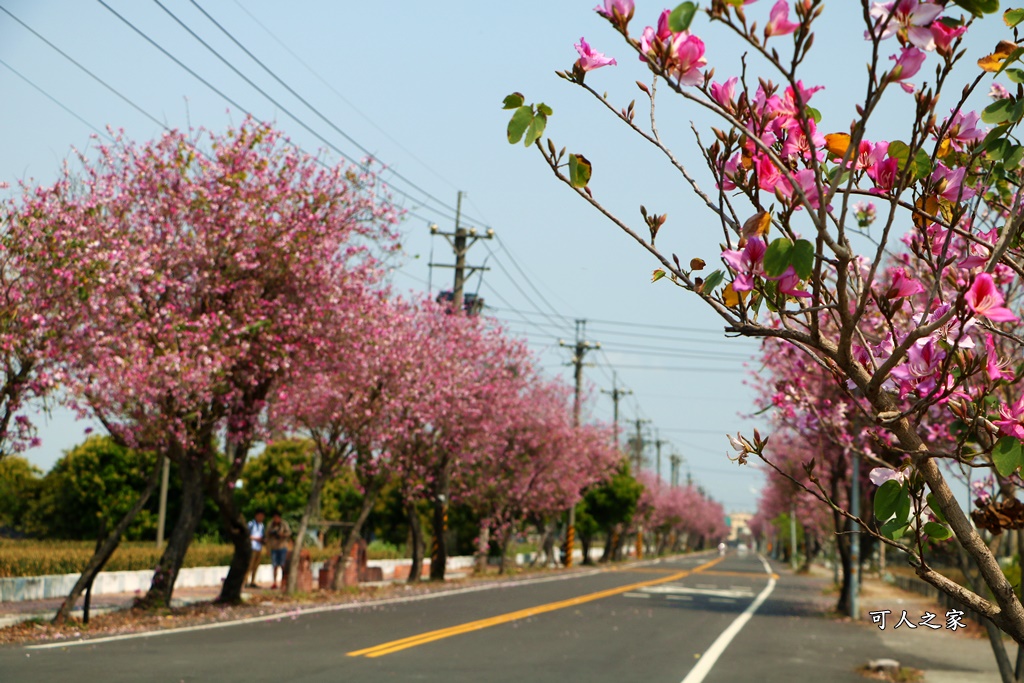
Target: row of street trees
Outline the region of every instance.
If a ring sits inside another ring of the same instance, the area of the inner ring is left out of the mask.
[[[575,64],[560,75],[657,152],[693,191],[722,236],[719,267],[679,241],[682,229],[641,207],[642,224],[613,214],[602,201],[600,176],[615,165],[601,163],[599,153],[568,153],[542,136],[553,110],[515,93],[504,100],[513,113],[508,140],[535,146],[551,172],[658,260],[654,278],[677,284],[720,316],[728,333],[765,339],[772,399],[784,413],[785,435],[733,438],[739,463],[760,457],[833,511],[832,530],[850,520],[875,539],[905,555],[919,577],[986,618],[1004,682],[1024,678],[1024,649],[1012,663],[998,634],[1001,630],[1024,648],[1024,609],[1020,592],[1003,573],[994,549],[1002,532],[1024,533],[1019,472],[1024,460],[1020,309],[1024,264],[1021,122],[1024,112],[1018,34],[1024,10],[1010,7],[998,20],[999,0],[903,0],[830,6],[851,36],[820,36],[813,32],[827,8],[821,0],[736,1],[684,2],[636,29],[633,0],[607,0],[597,9],[635,57],[646,75],[637,83],[643,105],[615,106],[591,72],[617,63],[581,39]],[[694,126],[693,154],[671,149],[657,126],[656,105],[664,96],[676,96],[715,121]],[[811,63],[828,64],[843,92],[857,76],[844,66],[862,64],[862,94],[853,111],[820,111],[810,101],[826,85],[803,82]],[[843,483],[855,454],[875,466],[874,524],[859,514]],[[929,562],[930,543],[954,538],[973,570],[963,586]],[[741,63],[710,64],[702,35],[713,41],[740,40],[746,52]],[[973,506],[961,504],[950,478],[974,482]],[[848,55],[845,39],[864,40],[860,58]],[[991,31],[977,47],[969,42],[983,24]],[[693,157],[705,162],[702,176],[688,167]]]
[[[5,388],[0,391],[0,438],[7,453],[34,443],[31,425],[17,413],[23,402],[49,396],[102,423],[115,445],[148,455],[138,495],[115,506],[120,514],[101,527],[99,547],[55,619],[62,622],[79,594],[100,571],[155,489],[165,459],[175,471],[177,516],[141,607],[165,605],[209,500],[235,553],[218,600],[239,601],[250,557],[249,531],[234,488],[254,449],[290,434],[306,439],[313,453],[287,588],[294,591],[300,550],[328,485],[342,476],[356,483],[362,504],[340,555],[346,559],[382,489],[397,489],[411,529],[414,580],[426,555],[419,506],[431,508],[431,578],[444,579],[448,511],[456,503],[480,519],[482,556],[490,536],[503,548],[526,520],[550,520],[579,502],[581,493],[611,479],[623,460],[609,427],[574,423],[570,389],[541,376],[525,346],[486,321],[428,301],[409,301],[392,295],[382,281],[382,258],[397,251],[400,214],[369,169],[329,165],[299,152],[275,130],[251,120],[224,134],[170,132],[152,143],[138,144],[120,135],[90,156],[82,153],[53,186],[24,187],[20,197],[3,205],[1,333]]]

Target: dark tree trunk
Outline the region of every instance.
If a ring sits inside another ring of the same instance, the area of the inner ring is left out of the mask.
[[[205,499],[204,474],[205,461],[199,454],[189,453],[182,458],[179,464],[179,471],[182,482],[182,501],[180,513],[163,554],[156,564],[150,588],[144,597],[137,601],[136,608],[149,609],[170,605],[174,584],[188,548],[193,538],[201,518]]]
[[[545,566],[550,566],[555,564],[554,558],[555,538],[555,525],[551,522],[545,523],[545,530],[542,542],[542,549],[544,553],[545,562]]]
[[[125,531],[142,509],[156,488],[163,465],[164,458],[159,458],[145,488],[130,510],[125,514],[114,528],[98,545],[76,583],[57,611],[52,621],[56,626],[64,623],[84,590],[91,585],[116,550]]]
[[[590,556],[590,552],[593,538],[591,534],[580,534],[579,537],[581,544],[583,556],[582,564],[588,566],[594,565],[594,563]]]
[[[242,600],[242,589],[244,588],[252,555],[251,541],[246,520],[237,507],[232,489],[228,489],[217,480],[212,480],[210,494],[219,510],[223,530],[229,541],[233,546],[233,553],[227,576],[222,584],[220,593],[215,602],[223,604],[239,604]]]
[[[446,539],[449,498],[449,475],[445,466],[436,494],[432,502],[433,547],[431,555],[430,576],[431,581],[444,581],[446,568],[447,554],[447,546]]]
[[[604,563],[610,562],[614,556],[614,548],[616,541],[616,533],[614,527],[609,527],[606,531],[605,535],[606,537],[603,552],[599,562]]]
[[[410,535],[412,540],[411,549],[411,555],[412,559],[408,581],[410,583],[418,582],[421,578],[424,552],[424,543],[423,532],[418,511],[414,502],[410,501],[406,503],[406,509],[409,521],[410,531]]]
[[[499,574],[503,575],[507,573],[510,563],[514,561],[509,558],[509,549],[515,534],[512,530],[508,530],[503,535],[500,540],[501,556],[499,566]]]
[[[836,543],[839,556],[842,575],[840,586],[840,592],[836,608],[837,612],[848,615],[850,610],[848,602],[848,597],[852,573],[852,563],[849,540],[848,536],[843,535],[838,537]]]
[[[342,546],[340,558],[335,569],[335,573],[332,588],[338,591],[342,586],[344,579],[344,572],[350,557],[353,548],[361,535],[362,528],[376,501],[380,488],[379,484],[373,483],[366,489],[359,515],[348,533]]]

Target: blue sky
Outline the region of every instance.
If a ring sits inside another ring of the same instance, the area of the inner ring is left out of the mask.
[[[665,282],[650,284],[653,259],[556,181],[535,151],[509,145],[503,137],[508,115],[499,105],[513,89],[554,108],[547,134],[594,162],[593,191],[607,206],[640,227],[639,204],[670,217],[658,240],[686,261],[697,255],[714,264],[720,251],[721,231],[663,159],[619,125],[585,93],[557,78],[553,71],[570,67],[576,56],[573,45],[583,35],[596,48],[619,58],[619,65],[590,74],[588,80],[621,107],[640,94],[633,82],[645,72],[588,2],[453,3],[195,0],[160,0],[165,7],[276,101],[269,101],[224,64],[154,2],[105,0],[111,8],[257,118],[273,121],[307,151],[332,145],[354,158],[363,157],[354,140],[403,177],[385,173],[407,211],[403,257],[394,264],[393,283],[399,291],[449,288],[451,270],[428,270],[428,261],[451,262],[447,243],[428,234],[429,222],[451,230],[457,190],[465,191],[464,224],[495,229],[500,239],[474,246],[468,261],[491,269],[469,282],[513,333],[527,337],[546,371],[572,377],[558,339],[572,340],[575,319],[588,319],[588,339],[604,344],[586,371],[592,417],[610,420],[611,374],[635,393],[620,404],[623,421],[646,417],[666,441],[664,470],[673,449],[684,456],[686,470],[730,511],[753,511],[761,474],[728,462],[725,433],[752,427],[737,415],[754,408],[741,363],[757,347],[753,342],[724,338],[717,318],[695,298]],[[50,181],[73,147],[88,148],[93,126],[122,128],[138,140],[157,136],[165,126],[223,128],[245,115],[158,50],[98,2],[3,0],[0,4],[153,118],[148,118],[9,17],[0,12],[0,179]],[[864,91],[868,53],[857,4],[846,0],[827,6],[803,81],[828,86],[813,102],[824,114],[823,131],[846,130]],[[663,97],[659,107],[660,130],[705,187],[712,188],[692,144],[691,119],[707,140],[709,120],[677,98]],[[86,424],[59,410],[41,421],[42,446],[28,456],[47,469],[62,450],[82,440]],[[699,17],[692,28],[705,39],[719,81],[739,71],[740,44]],[[898,137],[908,129],[911,97],[894,88],[870,131],[872,137]],[[271,77],[199,11],[197,4],[340,130],[333,129]],[[1001,38],[1002,23],[995,17],[975,31],[969,44],[971,64]],[[639,2],[633,30],[655,22],[662,5]],[[747,8],[763,24],[768,2]],[[768,73],[754,58],[751,73]],[[917,81],[935,64],[932,56]]]

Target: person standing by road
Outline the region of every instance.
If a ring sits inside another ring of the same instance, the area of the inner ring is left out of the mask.
[[[263,510],[257,510],[254,516],[254,519],[248,522],[248,527],[251,545],[251,555],[249,569],[250,578],[249,587],[259,587],[256,583],[256,577],[262,554],[263,543],[265,536],[265,526],[264,524],[265,514]]]
[[[283,568],[287,559],[288,547],[292,534],[289,524],[282,517],[280,511],[275,510],[266,530],[267,546],[270,551],[273,576],[273,582],[272,589],[278,589],[278,575],[279,569],[283,574]]]

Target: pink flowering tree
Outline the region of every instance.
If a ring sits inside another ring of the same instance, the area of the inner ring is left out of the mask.
[[[121,137],[97,148],[97,160],[81,155],[79,172],[67,171],[55,187],[26,195],[38,241],[50,251],[37,276],[50,282],[54,305],[46,314],[66,331],[57,350],[71,401],[81,414],[94,416],[122,443],[163,453],[175,464],[183,483],[181,511],[143,604],[166,604],[208,494],[216,502],[235,553],[220,599],[238,601],[250,553],[247,526],[234,501],[233,487],[252,444],[263,437],[266,401],[274,387],[293,368],[311,361],[334,333],[343,304],[377,278],[375,251],[390,248],[395,211],[375,194],[374,177],[357,170],[325,166],[293,149],[275,130],[248,119],[225,135],[171,132],[151,143],[137,144]]]
[[[638,28],[633,2],[611,2],[598,8],[634,59],[617,58],[618,65],[581,41],[579,59],[559,76],[592,97],[596,107],[664,156],[667,169],[680,174],[723,237],[719,254],[694,254],[683,231],[642,206],[639,220],[616,215],[602,201],[600,183],[591,182],[616,167],[542,139],[554,112],[548,104],[529,104],[520,92],[507,97],[509,141],[533,146],[557,178],[649,253],[657,264],[653,279],[674,284],[719,314],[729,334],[777,339],[796,347],[853,397],[880,440],[901,457],[899,482],[879,488],[874,509],[889,525],[875,532],[859,518],[852,520],[906,556],[921,578],[984,616],[999,629],[1024,644],[1024,607],[985,539],[957,500],[941,461],[985,469],[1004,479],[1014,477],[1024,461],[1024,406],[1015,369],[1004,364],[1020,347],[1018,304],[1024,257],[1019,238],[1022,212],[1021,169],[1024,151],[1015,134],[1024,112],[1020,96],[999,84],[1024,80],[1014,37],[1024,12],[1012,8],[1001,17],[1008,39],[969,59],[963,48],[975,25],[997,10],[999,2],[900,0],[861,4],[856,32],[864,38],[863,98],[853,111],[818,111],[814,97],[825,86],[801,81],[805,62],[828,49],[814,31],[825,6],[820,0],[761,2],[713,0],[706,7],[687,1]],[[716,119],[714,127],[696,130],[693,154],[671,148],[658,127],[658,102],[670,95]],[[976,569],[983,591],[962,586],[931,566],[920,550],[924,540],[948,538],[961,545]],[[616,96],[590,84],[605,70],[631,64],[638,70],[642,107],[614,105]],[[914,109],[898,136],[887,140],[869,137],[870,122],[889,100],[901,99]],[[703,39],[717,26],[746,44],[743,64],[709,64]],[[737,437],[738,461],[765,456],[766,437]],[[976,112],[969,106],[991,86],[995,101]],[[692,158],[703,160],[703,181],[689,165]],[[967,83],[954,83],[954,67],[967,74]],[[930,524],[917,523],[927,513],[936,517]],[[833,500],[847,518],[848,508]]]

